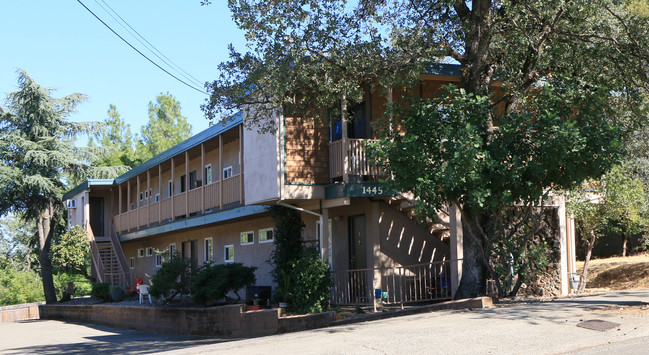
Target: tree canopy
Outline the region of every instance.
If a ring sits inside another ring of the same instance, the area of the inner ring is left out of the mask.
[[[112,169],[109,168],[93,168],[87,164],[96,159],[96,149],[75,146],[74,142],[78,134],[92,134],[102,128],[100,123],[74,123],[67,120],[69,116],[75,112],[77,106],[87,98],[81,94],[72,94],[59,99],[51,96],[53,90],[39,86],[24,70],[18,70],[18,91],[8,94],[5,107],[0,118],[0,198],[0,215],[13,214],[26,220],[35,222],[38,239],[40,265],[45,298],[48,303],[56,302],[56,297],[52,276],[52,267],[49,254],[55,224],[59,216],[63,192],[67,189],[66,182],[70,176],[74,178]]]
[[[129,125],[121,117],[115,105],[111,104],[107,112],[108,116],[105,121],[106,129],[104,133],[98,138],[98,142],[101,147],[108,148],[105,154],[100,157],[99,161],[93,163],[99,166],[122,166],[131,168],[137,165],[136,160],[134,146],[134,139]],[[92,136],[89,141],[89,146],[95,146]]]
[[[156,102],[149,102],[148,108],[149,120],[147,124],[142,126],[136,149],[137,164],[140,164],[158,154],[191,137],[191,126],[181,112],[181,105],[170,93],[165,94],[161,93],[156,98]]]
[[[489,251],[502,213],[512,202],[534,207],[541,204],[549,187],[571,188],[590,177],[599,177],[621,157],[621,140],[646,120],[649,57],[648,16],[643,2],[604,0],[541,0],[407,1],[363,0],[353,5],[343,0],[244,0],[228,2],[236,24],[247,33],[249,52],[242,53],[231,47],[231,60],[220,65],[221,76],[207,86],[212,95],[203,108],[208,118],[255,105],[246,118],[272,130],[273,114],[298,110],[307,118],[331,110],[344,113],[347,102],[358,102],[366,90],[383,93],[391,103],[392,87],[410,88],[420,83],[420,75],[432,62],[452,60],[460,65],[460,89],[426,102],[410,96],[410,106],[386,108],[383,114],[394,121],[383,131],[387,138],[378,147],[376,156],[394,179],[391,183],[400,190],[415,190],[426,212],[446,203],[457,203],[461,208],[465,230],[463,278],[457,296],[483,295],[489,270]],[[407,136],[390,135],[389,127],[407,126]],[[500,90],[492,90],[496,82]]]

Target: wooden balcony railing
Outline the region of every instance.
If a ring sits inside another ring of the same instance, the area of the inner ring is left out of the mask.
[[[195,213],[203,212],[203,205],[206,210],[214,210],[238,202],[242,202],[241,185],[242,174],[237,174],[225,179],[181,193],[177,194],[173,198],[167,198],[160,201],[142,205],[138,208],[112,217],[117,233],[122,233],[131,230],[156,224],[164,223],[179,217],[188,217]],[[172,200],[173,202],[173,216],[172,213]]]
[[[378,176],[383,175],[382,171],[377,167],[368,159],[366,151],[367,144],[377,140],[361,139],[347,139],[347,174],[351,175],[366,176]],[[330,143],[329,147],[330,167],[330,178],[344,177],[344,165],[345,161],[343,152],[344,152],[342,140],[338,140]]]

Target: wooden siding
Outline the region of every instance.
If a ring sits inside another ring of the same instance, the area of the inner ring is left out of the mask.
[[[286,118],[286,179],[287,183],[329,183],[329,154],[328,149],[329,135],[329,131],[328,127],[322,124],[316,123],[312,120],[295,120],[292,118]]]

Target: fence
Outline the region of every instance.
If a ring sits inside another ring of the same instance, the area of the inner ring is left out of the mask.
[[[415,265],[336,271],[332,272],[333,285],[331,293],[331,305],[373,305],[375,300],[380,300],[385,304],[406,304],[429,301],[447,300],[452,298],[450,283],[451,275],[450,271],[452,262],[457,262],[460,260],[449,260]],[[381,294],[377,294],[377,289],[380,289]]]

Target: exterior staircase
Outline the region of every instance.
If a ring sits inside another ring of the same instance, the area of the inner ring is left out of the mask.
[[[110,236],[99,236],[95,237],[90,229],[88,235],[91,246],[91,258],[93,266],[93,275],[97,277],[97,281],[109,283],[109,284],[126,288],[130,287],[130,274],[127,262],[113,228],[110,228]]]
[[[396,196],[385,199],[387,202],[396,209],[428,231],[433,236],[448,245],[450,242],[450,218],[448,206],[436,211],[436,215],[431,217],[430,215],[423,219],[415,215],[414,210],[416,201],[416,197],[411,193],[400,193]]]

